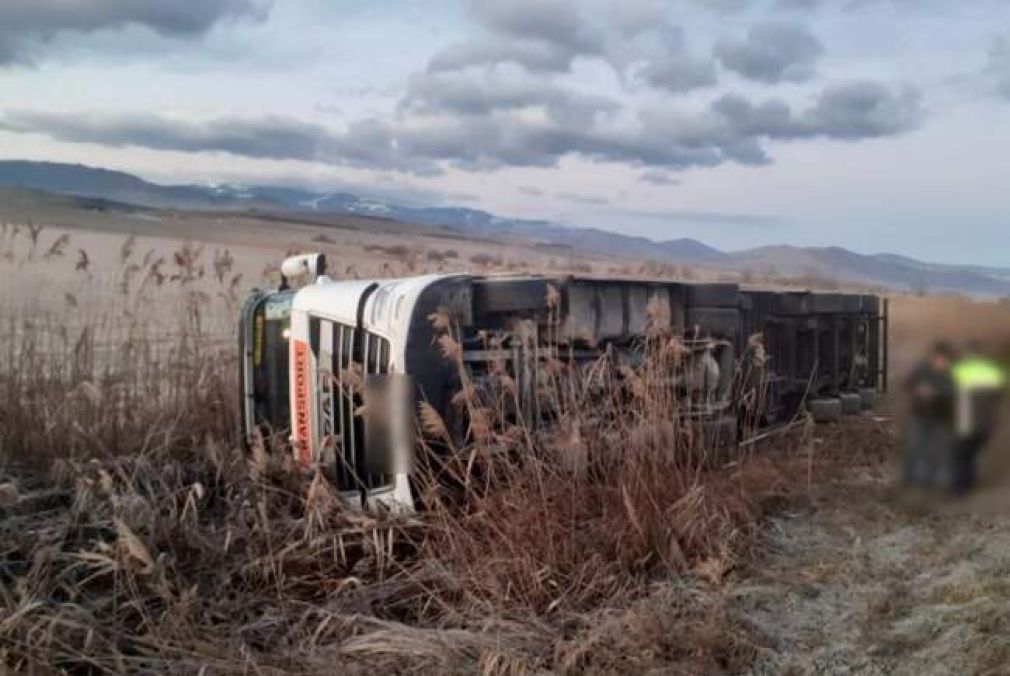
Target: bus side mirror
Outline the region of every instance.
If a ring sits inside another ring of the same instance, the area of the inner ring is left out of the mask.
[[[311,253],[288,257],[281,263],[281,273],[282,277],[281,290],[285,290],[290,287],[291,280],[302,279],[309,279],[313,281],[320,276],[325,274],[326,268],[326,255],[321,253]]]

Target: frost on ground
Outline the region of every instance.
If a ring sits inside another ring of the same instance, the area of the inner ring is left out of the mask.
[[[939,504],[935,497],[895,495],[888,472],[863,469],[813,491],[809,499],[770,520],[767,531],[765,553],[752,564],[732,593],[741,616],[764,640],[765,649],[755,663],[755,674],[940,674],[1007,673],[1010,668],[1010,529],[1005,510],[994,509],[995,488],[964,503]]]

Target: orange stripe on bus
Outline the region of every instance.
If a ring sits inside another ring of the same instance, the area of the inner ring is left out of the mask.
[[[305,341],[293,340],[295,390],[294,413],[294,432],[297,456],[302,465],[309,467],[313,460],[311,410],[311,395],[310,388],[312,380],[309,346]]]

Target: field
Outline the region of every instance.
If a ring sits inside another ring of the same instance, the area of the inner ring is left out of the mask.
[[[85,212],[75,203],[38,210],[28,194],[0,210],[0,651],[11,671],[344,672],[474,673],[591,672],[625,673],[820,672],[854,671],[924,673],[957,658],[966,672],[997,668],[1007,658],[1005,593],[1010,562],[999,546],[1007,537],[997,502],[978,495],[979,506],[918,518],[888,495],[896,427],[890,410],[837,427],[804,426],[754,446],[741,461],[718,468],[698,464],[674,422],[668,393],[655,376],[668,356],[658,335],[642,367],[612,389],[627,388],[607,414],[588,420],[582,376],[558,367],[556,393],[564,414],[556,435],[537,439],[484,413],[487,425],[471,431],[468,446],[438,465],[429,464],[424,512],[410,517],[348,513],[319,475],[303,477],[278,450],[261,446],[248,456],[237,450],[234,327],[238,305],[250,287],[276,283],[276,263],[289,250],[324,249],[336,276],[394,276],[438,270],[557,271],[631,275],[704,276],[705,271],[666,269],[626,260],[582,260],[528,246],[469,241],[433,230],[410,232],[398,224],[362,219],[335,224],[291,223],[261,216]],[[935,335],[980,339],[996,347],[1010,335],[1010,308],[959,298],[900,298],[893,300],[892,345],[896,382]],[[423,433],[434,440],[444,434],[438,415],[426,415]],[[524,463],[502,460],[501,446],[518,452]]]

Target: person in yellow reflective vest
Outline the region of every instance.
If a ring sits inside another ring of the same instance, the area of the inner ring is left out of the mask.
[[[951,489],[956,494],[965,494],[974,487],[976,480],[976,459],[979,452],[991,438],[997,426],[1000,403],[1007,384],[1007,377],[1000,365],[991,359],[981,355],[977,349],[972,349],[962,358],[955,362],[952,371],[956,392],[955,423],[955,440],[952,462]]]

